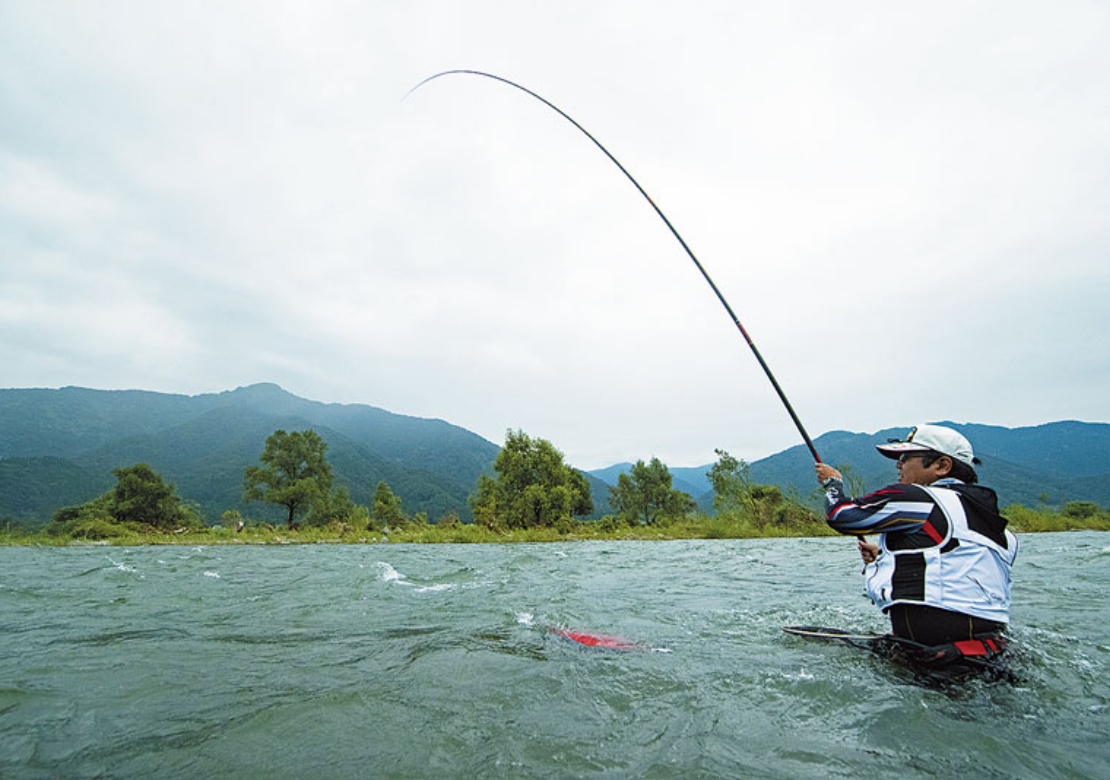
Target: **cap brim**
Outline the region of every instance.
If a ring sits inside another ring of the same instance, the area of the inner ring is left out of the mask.
[[[893,442],[888,444],[876,445],[876,449],[883,455],[888,458],[895,459],[899,458],[901,454],[908,452],[928,452],[933,450],[922,445],[911,442]]]

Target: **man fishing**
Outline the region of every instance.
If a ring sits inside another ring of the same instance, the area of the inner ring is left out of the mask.
[[[1007,520],[999,514],[995,491],[979,485],[974,466],[979,463],[968,440],[955,430],[936,425],[919,425],[906,439],[876,446],[881,454],[898,462],[899,482],[857,499],[846,496],[841,473],[820,461],[815,471],[826,492],[826,513],[829,526],[840,533],[860,535],[858,546],[863,559],[866,590],[873,602],[890,617],[892,634],[914,650],[912,660],[930,666],[946,666],[969,658],[990,659],[1006,648],[1001,634],[1009,621],[1011,570],[1019,547],[1015,535],[1006,529]],[[862,534],[879,532],[879,545],[867,542]]]
[[[1016,538],[1005,529],[1006,522],[998,513],[995,492],[975,485],[974,458],[969,442],[956,432],[939,426],[920,426],[907,440],[879,448],[884,455],[898,459],[900,483],[853,502],[844,495],[841,473],[823,464],[812,441],[756,345],[721,292],[675,227],[632,175],[584,126],[538,93],[501,76],[479,71],[458,69],[436,73],[412,87],[409,94],[442,77],[461,75],[485,78],[514,88],[545,104],[584,134],[631,182],[673,234],[711,288],[752,351],[816,462],[818,479],[826,486],[829,524],[840,532],[859,535],[876,530],[882,534],[880,547],[860,541],[860,551],[865,560],[869,595],[891,618],[895,638],[907,643],[952,643],[958,658],[974,652],[977,645],[984,655],[1002,650],[1000,633],[1008,621],[1010,571],[1016,551]],[[948,647],[937,646],[933,655],[947,658]]]

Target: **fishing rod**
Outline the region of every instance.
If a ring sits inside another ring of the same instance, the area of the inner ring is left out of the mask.
[[[639,183],[608,149],[578,122],[565,112],[540,95],[525,87],[506,78],[489,73],[475,70],[456,69],[437,73],[418,83],[406,94],[405,98],[433,80],[452,75],[470,75],[490,79],[518,89],[549,107],[573,125],[595,144],[621,171],[651,206],[674,236],[705,279],[743,337],[776,392],[816,463],[822,462],[810,437],[757,346],[711,277],[672,223]]]
[[[814,640],[836,642],[871,651],[890,660],[899,661],[924,678],[926,682],[939,683],[955,681],[960,676],[958,664],[989,674],[995,679],[1017,684],[1021,681],[1018,676],[996,658],[1000,652],[983,644],[978,656],[960,653],[937,665],[941,659],[937,650],[945,651],[949,648],[928,646],[910,639],[889,634],[859,634],[836,628],[804,625],[800,626],[783,626],[782,631],[788,634]],[[906,651],[899,655],[893,652],[897,647]],[[958,642],[950,646],[958,649],[962,643]],[[981,643],[985,640],[971,640],[971,644]]]

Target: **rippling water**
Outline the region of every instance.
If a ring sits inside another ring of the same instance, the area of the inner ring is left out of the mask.
[[[902,670],[856,648],[811,642],[781,633],[785,624],[819,624],[875,632],[885,625],[862,594],[854,543],[841,539],[475,545],[0,549],[0,777],[782,777],[1074,777],[1109,777],[1110,534],[1026,534],[1016,572],[1013,667],[1021,684],[975,682],[952,694],[919,686]],[[551,632],[552,628],[607,633],[638,646],[624,651],[585,647]]]

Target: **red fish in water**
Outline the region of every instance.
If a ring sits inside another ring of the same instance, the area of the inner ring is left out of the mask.
[[[641,649],[640,645],[616,636],[583,632],[553,627],[548,632],[555,635],[587,646],[623,650]]]

